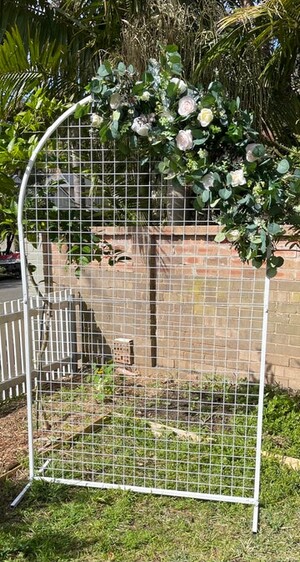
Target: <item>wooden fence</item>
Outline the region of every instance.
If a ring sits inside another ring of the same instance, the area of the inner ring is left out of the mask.
[[[53,380],[67,375],[74,371],[74,365],[77,361],[76,316],[75,307],[76,303],[71,291],[67,289],[51,295],[47,302],[38,297],[30,297],[29,315],[30,319],[31,359],[32,365],[31,374],[34,385],[38,376],[44,380]],[[0,399],[4,400],[25,393],[25,333],[22,300],[15,300],[0,304]]]

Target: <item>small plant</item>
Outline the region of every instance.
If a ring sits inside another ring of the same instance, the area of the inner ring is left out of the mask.
[[[97,401],[101,402],[110,397],[114,394],[114,388],[115,382],[114,378],[115,374],[115,365],[111,362],[109,362],[104,365],[100,367],[94,364],[94,368],[93,373],[89,378],[89,382],[92,382],[95,388],[96,392],[96,397]]]
[[[277,388],[271,388],[267,390],[265,397],[264,418],[265,445],[269,448],[275,446],[279,451],[297,458],[300,458],[300,396],[296,393],[292,394]]]

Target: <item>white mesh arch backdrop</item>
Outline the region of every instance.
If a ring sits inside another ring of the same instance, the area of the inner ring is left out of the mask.
[[[102,146],[88,114],[78,119],[74,118],[75,105],[47,131],[30,161],[22,183],[19,208],[19,220],[25,306],[30,459],[30,478],[104,488],[119,488],[137,491],[248,504],[254,506],[253,531],[257,531],[261,433],[268,285],[263,272],[242,264],[228,244],[213,242],[218,228],[211,219],[209,209],[200,214],[193,210],[192,197],[187,188],[179,192],[164,184],[153,163],[145,163],[136,151],[125,158],[114,146]],[[90,97],[80,103],[90,109]]]

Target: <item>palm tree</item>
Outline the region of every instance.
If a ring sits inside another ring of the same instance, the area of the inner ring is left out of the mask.
[[[254,93],[252,109],[259,107],[262,116],[261,127],[265,135],[273,142],[279,141],[289,144],[294,144],[296,136],[300,134],[299,70],[300,20],[300,0],[267,0],[256,5],[252,1],[246,0],[243,6],[226,15],[219,23],[218,28],[219,36],[212,48],[208,51],[198,67],[198,74],[220,61],[233,58],[237,61],[236,68],[238,74],[241,63],[248,67],[250,80],[248,80],[249,87],[257,91],[260,96],[260,101]],[[237,75],[235,83],[239,84],[240,80]]]
[[[0,99],[0,115],[14,113],[25,95],[35,87],[41,86],[53,95],[68,99],[77,98],[83,95],[84,88],[98,68],[101,58],[109,52],[111,56],[117,51],[120,43],[120,29],[123,19],[141,10],[142,0],[100,0],[96,2],[90,0],[2,0],[0,11],[1,28],[0,33],[0,89],[2,93]]]
[[[133,63],[141,70],[150,56],[157,55],[161,44],[178,43],[188,75],[193,71],[201,56],[205,44],[214,38],[215,23],[226,13],[221,0],[146,0],[64,0],[2,0],[0,8],[0,90],[2,94],[0,101],[0,113],[13,113],[24,96],[36,86],[41,86],[59,98],[76,99],[84,94],[84,88],[96,71],[103,57],[117,58],[123,55],[128,62]],[[225,4],[232,6],[232,0]]]

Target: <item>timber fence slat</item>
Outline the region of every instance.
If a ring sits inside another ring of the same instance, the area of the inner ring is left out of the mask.
[[[37,378],[43,380],[54,380],[71,372],[77,354],[76,343],[76,334],[73,334],[74,328],[74,312],[76,303],[70,291],[65,290],[49,296],[50,308],[46,311],[47,305],[38,297],[30,297],[30,328],[32,335],[32,371],[31,376],[34,384]],[[0,400],[4,400],[24,393],[26,380],[25,369],[25,331],[23,315],[23,303],[20,299],[15,301],[10,301],[0,305]],[[45,322],[49,323],[49,334],[46,348],[39,359],[39,346],[42,345],[43,330]]]

